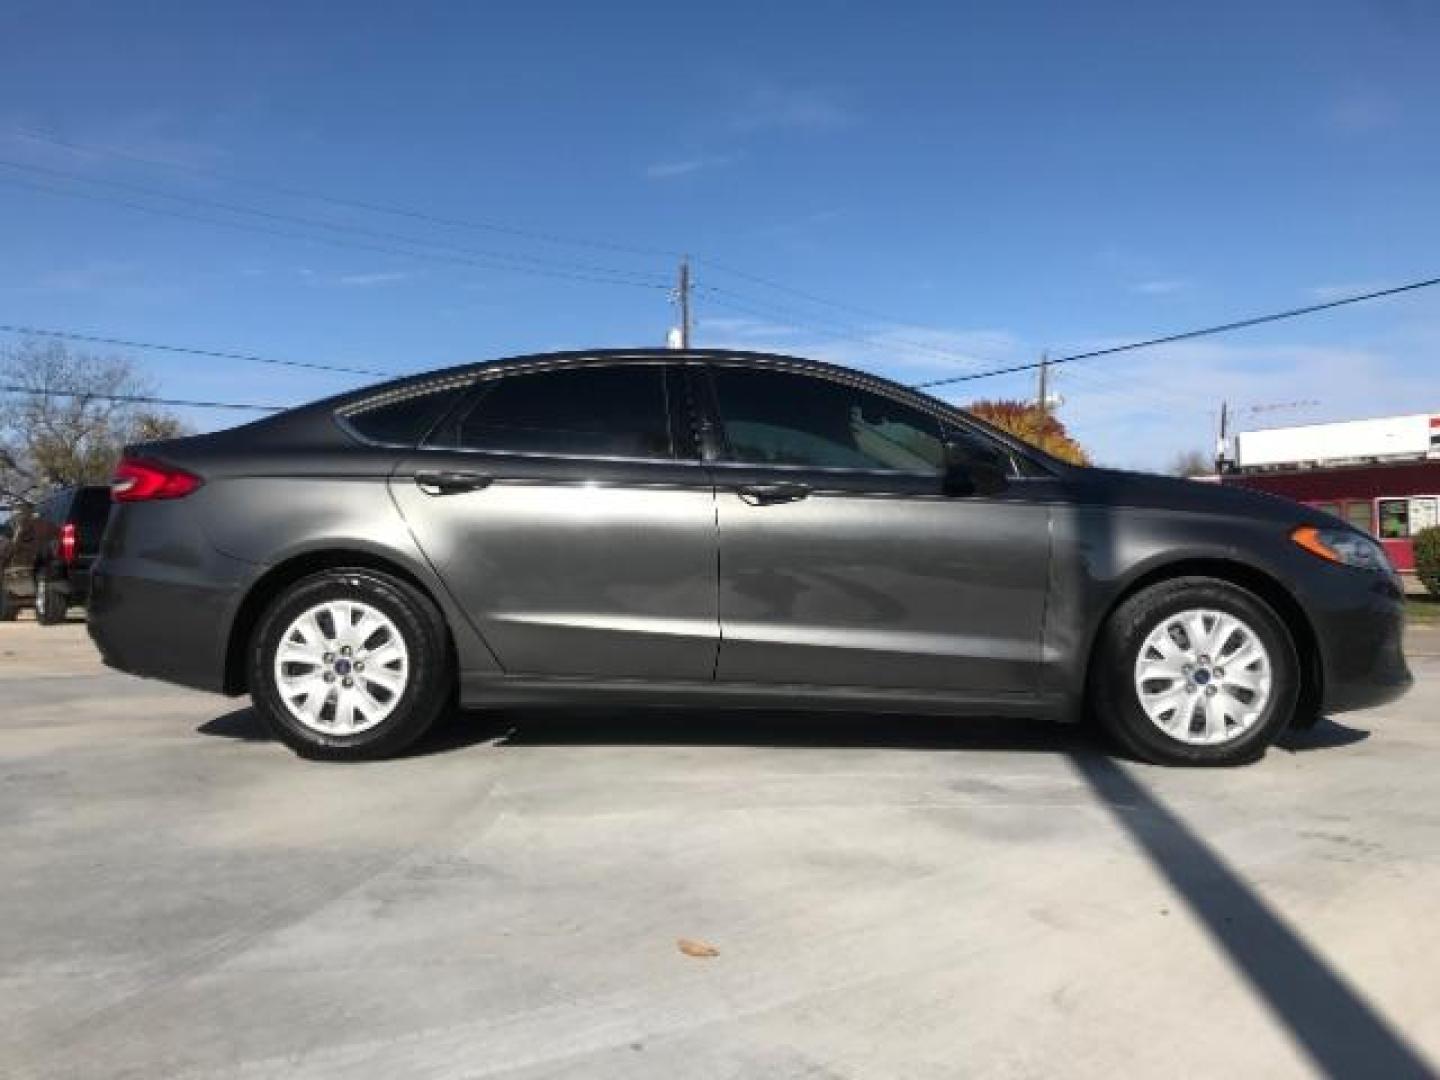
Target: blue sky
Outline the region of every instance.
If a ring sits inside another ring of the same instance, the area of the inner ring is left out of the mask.
[[[673,4],[77,3],[0,3],[0,321],[402,372],[537,349],[660,343],[673,317],[664,288],[678,250],[697,255],[697,344],[770,348],[833,359],[911,381],[1012,363],[1440,274],[1440,7],[1425,0],[1283,0],[1195,5],[1126,2]],[[1074,366],[1059,375],[1063,417],[1103,462],[1160,468],[1180,449],[1208,449],[1217,404],[1317,403],[1250,416],[1251,426],[1440,408],[1440,289],[1278,326]],[[134,352],[169,396],[293,403],[356,383],[347,377]],[[288,196],[264,185],[283,185],[500,228],[460,228]],[[962,385],[952,397],[1025,395],[1033,381],[1015,376]],[[196,199],[331,223],[331,229],[196,205]],[[727,266],[845,306],[829,307],[721,269]],[[79,152],[33,138],[36,131],[120,153]],[[195,414],[201,428],[235,422],[233,414]],[[185,220],[116,204],[116,200],[192,215]],[[548,276],[552,272],[640,283],[616,284]]]

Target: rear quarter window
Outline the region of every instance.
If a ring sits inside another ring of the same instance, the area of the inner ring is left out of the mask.
[[[408,388],[381,395],[340,410],[337,414],[346,425],[364,439],[383,444],[410,447],[416,447],[468,392],[472,380],[468,379]]]

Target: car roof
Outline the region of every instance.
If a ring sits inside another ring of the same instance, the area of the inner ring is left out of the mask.
[[[344,409],[379,397],[413,390],[423,386],[472,378],[535,366],[634,363],[724,362],[757,369],[770,368],[812,372],[872,386],[891,394],[898,393],[933,407],[938,405],[949,411],[959,411],[957,407],[888,379],[849,367],[792,355],[732,349],[700,348],[673,349],[666,347],[653,346],[634,348],[603,348],[524,354],[430,370],[352,391],[313,404],[316,409]]]

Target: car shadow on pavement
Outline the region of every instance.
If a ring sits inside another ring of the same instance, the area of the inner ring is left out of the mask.
[[[1311,728],[1289,730],[1278,738],[1274,745],[1278,749],[1294,753],[1346,747],[1368,739],[1371,735],[1368,730],[1354,727],[1328,718],[1321,720]]]
[[[1007,751],[1121,756],[1122,752],[1102,738],[1090,724],[1062,724],[1043,719],[977,718],[789,710],[668,709],[659,707],[615,708],[553,708],[537,707],[479,711],[465,710],[448,716],[404,756],[428,756],[485,744],[505,746],[744,746],[790,748],[861,748],[941,751]],[[1281,750],[1297,752],[1346,747],[1369,737],[1370,732],[1325,719],[1309,730],[1287,732],[1275,745]],[[241,707],[199,725],[199,734],[242,741],[271,741],[272,737],[253,707]]]
[[[1076,725],[1011,718],[981,719],[811,712],[800,710],[739,710],[639,708],[532,708],[462,711],[445,718],[404,756],[419,757],[456,751],[482,744],[505,746],[747,746],[785,748],[858,748],[974,751],[1101,752],[1107,749],[1091,731]],[[242,741],[270,741],[272,737],[256,711],[246,706],[215,717],[196,728],[200,734]]]
[[[1160,872],[1251,987],[1323,1074],[1338,1077],[1431,1077],[1437,1075],[1399,1033],[1214,851],[1185,821],[1162,803],[1127,767],[1102,755],[1075,755],[1072,762],[1100,802]],[[1196,1002],[1196,1009],[1213,1009],[1216,1003]]]

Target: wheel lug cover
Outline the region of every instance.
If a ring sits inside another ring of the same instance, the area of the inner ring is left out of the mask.
[[[333,683],[335,679],[335,676],[333,672],[326,672],[323,677],[325,682],[329,683]]]
[[[1209,696],[1215,696],[1218,692],[1216,687],[1214,685],[1210,685],[1206,687],[1206,694]],[[348,685],[349,680],[347,680]]]
[[[343,687],[349,688],[353,686],[353,679],[349,677],[345,677],[343,681]]]

